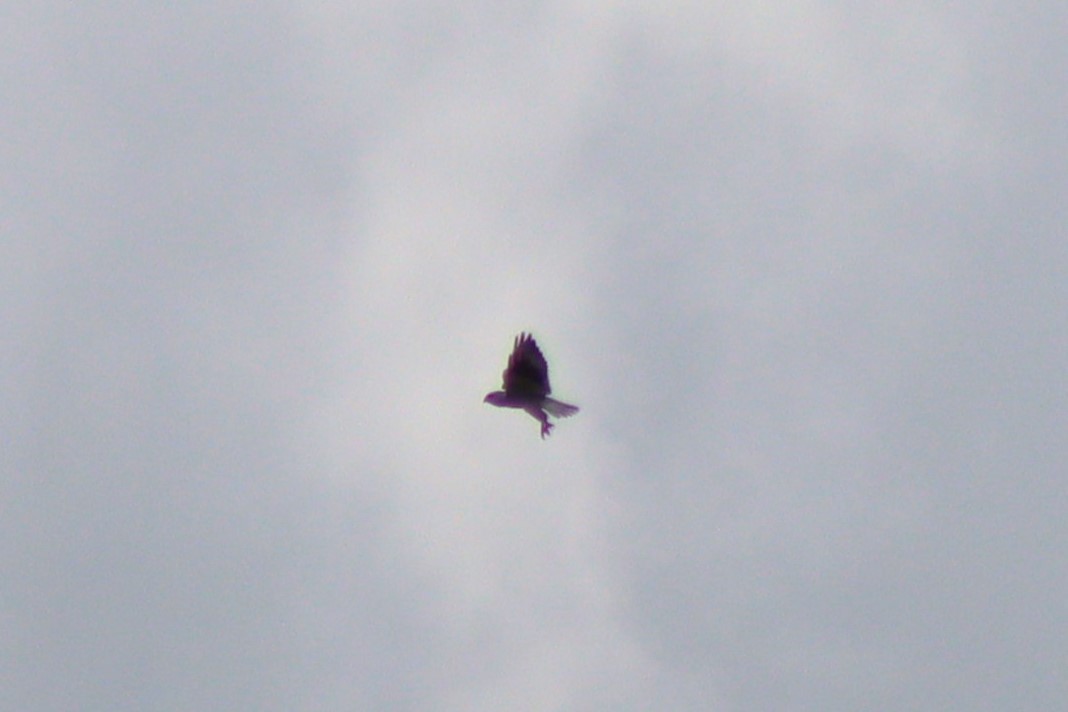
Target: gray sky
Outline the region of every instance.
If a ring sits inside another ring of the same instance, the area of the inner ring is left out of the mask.
[[[1068,336],[1067,12],[1061,3],[462,3],[234,3],[188,5],[8,3],[0,23],[0,313],[9,346],[1,351],[0,710],[958,710],[1055,709],[1068,695],[1068,489],[1065,484]],[[543,443],[530,417],[486,406],[517,331],[532,330],[548,355],[556,394],[584,408]]]

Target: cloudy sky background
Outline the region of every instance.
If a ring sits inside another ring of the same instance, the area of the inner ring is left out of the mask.
[[[14,710],[1054,710],[1068,695],[1068,445],[1068,249],[1067,12],[1060,3],[514,3],[236,3],[190,5],[7,3],[0,26],[0,313],[8,346],[1,350],[0,708]],[[530,417],[485,406],[518,330],[533,330],[550,359],[555,392],[584,408],[543,443]]]

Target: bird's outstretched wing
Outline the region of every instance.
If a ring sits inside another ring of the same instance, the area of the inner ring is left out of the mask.
[[[516,338],[512,354],[509,358],[508,365],[503,374],[503,387],[508,396],[534,396],[543,397],[551,393],[547,362],[532,336],[526,333],[520,333]]]

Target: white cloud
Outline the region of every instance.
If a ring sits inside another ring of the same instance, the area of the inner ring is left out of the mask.
[[[14,349],[0,358],[0,381],[8,398],[0,554],[7,573],[0,602],[2,688],[11,707],[373,709],[851,709],[938,700],[949,710],[1006,702],[1038,709],[1062,697],[1054,635],[1067,618],[1050,595],[1066,577],[1052,553],[1066,538],[1059,466],[1062,279],[1059,143],[1038,152],[1018,136],[1058,125],[1056,95],[1002,103],[1034,79],[1020,68],[992,75],[991,32],[1006,46],[1046,46],[1043,28],[1005,30],[915,3],[894,8],[607,2],[591,5],[318,4],[248,13],[242,8],[65,14],[26,9],[4,28],[5,160],[4,302]],[[550,359],[555,390],[584,408],[543,443],[530,417],[483,406],[482,394],[497,387],[513,335],[533,329]]]

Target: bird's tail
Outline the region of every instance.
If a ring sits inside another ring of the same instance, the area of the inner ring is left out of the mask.
[[[551,415],[555,417],[567,417],[576,413],[580,410],[577,406],[565,403],[554,399],[550,397],[545,397],[542,408]]]

